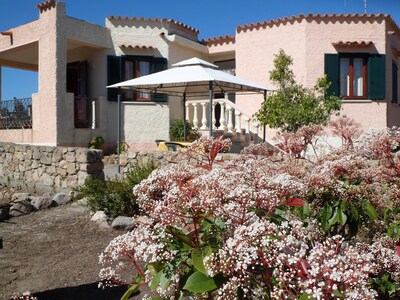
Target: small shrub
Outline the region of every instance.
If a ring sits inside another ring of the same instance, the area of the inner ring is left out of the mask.
[[[94,136],[90,142],[89,144],[89,148],[92,149],[100,149],[100,148],[104,143],[105,141],[103,137],[101,136]]]
[[[185,124],[183,120],[178,119],[174,121],[172,125],[170,127],[170,134],[171,138],[177,141],[183,141],[184,139],[184,124]],[[189,121],[186,120],[187,135],[187,139],[190,140],[194,140],[198,138],[199,134],[198,129],[195,128],[193,123]]]
[[[83,185],[76,190],[81,193],[82,197],[88,198],[88,205],[90,209],[95,211],[100,210],[104,211],[109,216],[113,218],[121,215],[128,216],[132,216],[138,214],[138,207],[136,203],[136,197],[132,191],[133,187],[144,179],[146,179],[153,170],[157,168],[156,164],[150,160],[147,164],[141,165],[137,163],[130,169],[125,178],[121,179],[116,178],[111,180],[104,181],[92,178],[88,178]]]

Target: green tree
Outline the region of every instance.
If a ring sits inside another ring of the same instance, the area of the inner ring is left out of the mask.
[[[296,82],[291,66],[294,60],[281,49],[275,56],[274,63],[274,68],[270,73],[270,79],[278,88],[275,92],[268,96],[255,116],[258,121],[263,125],[267,125],[272,128],[277,128],[285,132],[294,132],[304,125],[325,124],[333,113],[339,111],[341,106],[340,98],[328,94],[327,90],[330,84],[326,76],[318,79],[316,85],[312,88],[306,88]]]

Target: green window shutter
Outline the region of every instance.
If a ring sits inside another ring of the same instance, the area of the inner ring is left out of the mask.
[[[386,66],[385,55],[377,54],[370,54],[368,58],[367,71],[367,80],[368,98],[372,100],[381,100],[386,98]]]
[[[121,59],[123,59],[119,56],[108,56],[107,59],[107,85],[109,85],[117,83],[122,81]],[[116,88],[108,88],[107,91],[107,96],[109,101],[117,101],[118,93],[118,89]]]
[[[163,58],[153,58],[152,73],[154,73],[162,71],[167,69],[167,59]],[[168,100],[168,96],[167,94],[163,94],[157,93],[153,95],[153,101],[156,102],[167,102]]]
[[[398,101],[398,68],[397,64],[393,61],[392,62],[392,102],[397,103]]]
[[[325,75],[326,73],[328,79],[331,83],[331,84],[328,90],[328,94],[331,95],[339,96],[339,54],[325,54]]]

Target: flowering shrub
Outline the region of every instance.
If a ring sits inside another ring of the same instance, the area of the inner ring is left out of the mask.
[[[273,151],[266,145],[251,146],[231,161],[226,162],[216,159],[218,153],[229,146],[231,142],[220,139],[202,138],[181,154],[195,165],[186,162],[167,166],[154,171],[149,177],[134,188],[138,204],[148,218],[133,230],[113,240],[100,256],[102,287],[126,284],[132,285],[122,299],[146,285],[151,291],[141,299],[398,299],[400,295],[400,172],[400,159],[394,152],[400,142],[400,132],[394,129],[375,133],[359,138],[348,137],[343,149],[333,151],[315,160],[303,160],[300,145],[313,145],[322,128],[308,127],[293,135],[293,143],[286,137],[281,137],[282,151]]]

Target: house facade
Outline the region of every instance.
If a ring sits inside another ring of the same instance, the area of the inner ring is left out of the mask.
[[[187,101],[185,109],[180,98],[165,95],[106,89],[107,85],[166,69],[175,63],[193,57],[198,57],[217,65],[221,69],[258,84],[273,87],[269,79],[269,72],[273,67],[274,56],[281,48],[294,59],[293,68],[297,81],[308,87],[313,86],[318,78],[326,74],[332,83],[330,92],[342,97],[343,107],[341,113],[357,120],[367,130],[392,126],[400,126],[400,117],[398,81],[398,67],[400,51],[400,29],[390,15],[304,15],[238,26],[234,36],[217,37],[199,41],[197,29],[170,19],[155,19],[108,17],[104,27],[67,17],[65,3],[48,0],[38,5],[40,19],[0,33],[0,66],[38,71],[38,94],[27,95],[28,101],[0,99],[0,141],[32,144],[73,146],[86,146],[93,136],[103,136],[110,152],[117,142],[117,95],[120,94],[123,104],[121,110],[122,140],[128,144],[131,150],[156,149],[155,139],[169,140],[169,126],[173,120],[182,118],[184,108],[188,117],[199,128],[207,130],[208,99]],[[264,135],[261,129],[250,118],[259,108],[263,99],[263,95],[216,95],[216,126],[236,137],[239,133]],[[266,140],[270,139],[276,132],[266,128]],[[21,116],[29,121],[21,123]]]

